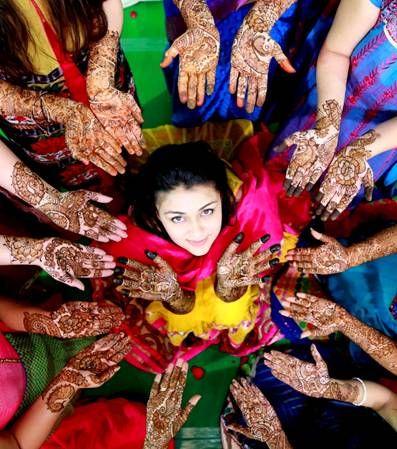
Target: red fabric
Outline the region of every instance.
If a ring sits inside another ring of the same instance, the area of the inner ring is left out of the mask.
[[[25,393],[26,385],[26,375],[24,367],[20,361],[20,357],[5,337],[0,332],[0,429],[4,428],[14,416],[22,402]]]
[[[306,192],[298,198],[287,198],[282,185],[284,179],[286,166],[282,160],[275,161],[265,169],[263,165],[260,150],[261,136],[254,136],[243,145],[239,152],[240,157],[233,163],[233,168],[238,177],[243,181],[242,192],[242,198],[238,203],[236,213],[229,224],[224,227],[208,253],[202,257],[195,256],[175,244],[144,230],[129,222],[128,217],[120,217],[127,225],[128,238],[119,242],[113,242],[99,245],[114,257],[124,256],[149,265],[155,263],[150,261],[145,254],[145,250],[153,251],[166,260],[178,275],[178,279],[182,287],[189,290],[194,290],[199,280],[205,279],[214,273],[218,261],[238,233],[244,232],[244,239],[238,250],[243,251],[265,234],[270,234],[271,238],[262,248],[262,250],[280,242],[286,227],[291,231],[299,232],[310,220],[310,195]]]
[[[50,438],[40,449],[142,449],[146,431],[146,422],[145,405],[137,403],[133,403],[125,399],[119,398],[110,400],[99,400],[94,403],[77,406],[73,414],[63,420],[59,428],[52,434]],[[174,448],[174,443],[170,442],[169,449]]]
[[[83,76],[73,60],[71,54],[65,53],[56,34],[46,19],[40,8],[37,4],[35,0],[31,0],[31,1],[39,16],[50,44],[55,54],[56,58],[62,69],[64,76],[64,81],[70,93],[73,100],[80,102],[86,105],[89,105],[88,95],[86,89],[86,81],[84,76]]]

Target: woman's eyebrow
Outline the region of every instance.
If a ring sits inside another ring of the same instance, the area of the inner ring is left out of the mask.
[[[215,200],[213,201],[208,203],[199,209],[200,212],[202,210],[213,204],[217,203],[217,201]]]
[[[177,211],[168,211],[164,213],[165,215],[170,214],[185,215],[186,213],[187,212]],[[213,201],[208,203],[203,206],[198,210],[201,211],[206,208],[213,204],[216,204],[217,202],[217,200],[215,200]]]

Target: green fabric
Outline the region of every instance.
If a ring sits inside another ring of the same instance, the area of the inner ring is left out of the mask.
[[[22,363],[26,371],[27,383],[24,399],[16,416],[18,416],[32,404],[55,376],[65,365],[70,358],[95,340],[91,338],[64,340],[37,334],[7,333],[5,336],[21,358]]]

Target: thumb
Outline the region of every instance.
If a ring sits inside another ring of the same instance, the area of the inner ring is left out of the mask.
[[[312,344],[310,350],[311,348],[311,353],[315,362],[317,366],[325,363],[318,350],[314,344]]]
[[[193,409],[201,399],[201,395],[194,395],[192,398],[191,397],[185,407],[181,413],[181,417],[185,423]]]
[[[179,55],[179,52],[176,45],[176,42],[174,42],[170,48],[166,51],[162,62],[161,61],[160,66],[161,68],[165,68],[167,67],[172,63],[173,59]]]
[[[324,243],[331,243],[335,240],[333,238],[319,232],[312,228],[310,228],[311,233],[314,238]]]
[[[278,62],[279,64],[282,69],[286,72],[292,74],[292,73],[296,73],[296,69],[293,67],[288,58],[286,58]]]
[[[283,152],[284,151],[291,146],[296,144],[295,138],[295,134],[293,134],[288,137],[284,139],[282,143],[274,148],[274,152],[279,153]]]

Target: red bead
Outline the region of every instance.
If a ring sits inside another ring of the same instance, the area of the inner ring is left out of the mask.
[[[137,18],[138,15],[136,11],[134,10],[133,9],[130,13],[130,17],[134,19]]]
[[[192,375],[193,375],[195,379],[199,380],[203,378],[205,374],[205,370],[202,368],[197,366],[193,366],[191,369]]]

